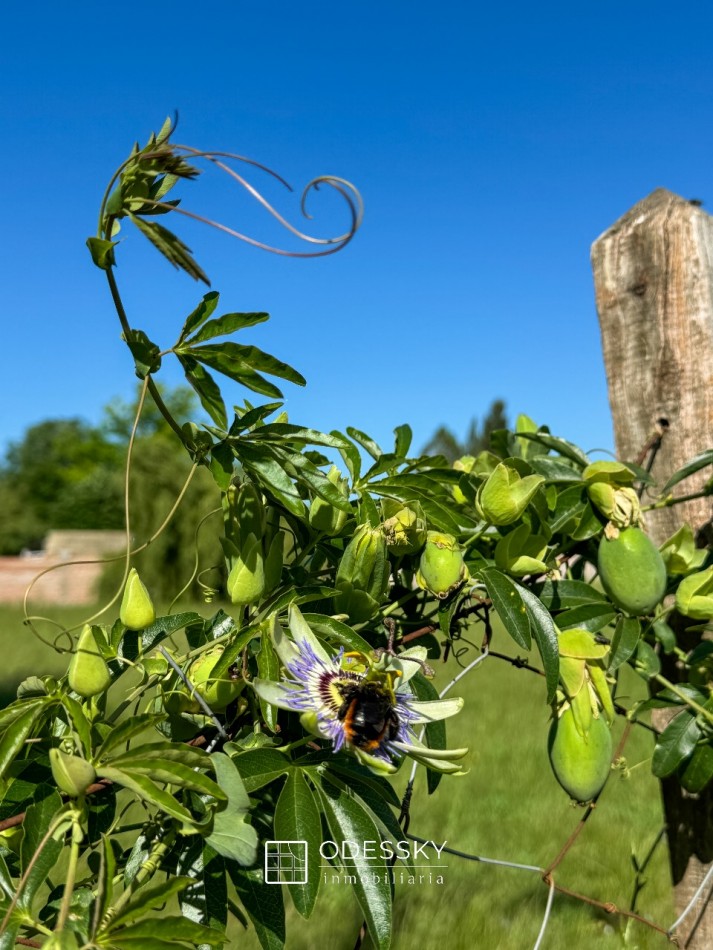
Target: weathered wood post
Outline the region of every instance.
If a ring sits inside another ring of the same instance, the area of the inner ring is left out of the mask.
[[[622,460],[635,460],[657,432],[663,435],[651,472],[660,485],[688,459],[713,446],[713,218],[701,209],[699,202],[690,202],[664,189],[658,189],[637,204],[592,244],[592,264],[617,453]],[[679,912],[689,903],[713,859],[713,788],[696,795],[685,793],[675,780],[665,780],[662,787],[673,878]],[[646,515],[646,527],[658,545],[687,520],[695,531],[710,538],[712,507],[709,496]],[[689,916],[681,928],[682,945],[695,950],[713,948],[713,899],[709,890],[707,903]],[[686,495],[699,490],[710,476],[710,469],[695,475],[674,490]],[[669,660],[666,676],[676,679],[675,662]]]

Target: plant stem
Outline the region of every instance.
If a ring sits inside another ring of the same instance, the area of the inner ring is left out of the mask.
[[[83,838],[83,833],[81,825],[81,817],[83,809],[84,796],[81,796],[78,800],[72,815],[72,834],[68,867],[66,873],[63,895],[55,929],[58,934],[63,931],[71,908],[80,844]]]
[[[669,495],[652,504],[642,507],[643,512],[666,508],[678,504],[704,497],[710,496],[711,492],[704,489],[704,490],[686,495],[676,497]]]
[[[665,678],[660,674],[655,674],[652,678],[666,688],[683,700],[685,704],[709,721],[708,722],[713,723],[713,712],[707,709],[688,696],[674,684]]]

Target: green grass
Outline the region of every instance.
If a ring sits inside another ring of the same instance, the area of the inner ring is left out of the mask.
[[[427,797],[423,772],[418,774],[412,809],[411,832],[469,853],[544,867],[552,861],[579,820],[581,809],[572,805],[551,774],[546,751],[549,714],[541,678],[490,657],[453,690],[467,699],[463,712],[449,723],[449,745],[469,746],[468,775],[443,779],[435,795]],[[427,950],[516,950],[533,947],[546,905],[547,889],[536,873],[475,863],[444,855],[444,885],[396,884],[394,950],[418,947]],[[653,742],[646,730],[635,728],[624,750],[629,772],[614,771],[585,829],[556,872],[556,883],[602,901],[628,908],[635,881],[631,856],[644,857],[663,823],[658,784],[649,771]],[[643,925],[623,919],[557,893],[542,950],[630,947],[655,950],[669,945],[664,937]],[[305,922],[293,911],[285,888],[288,911],[288,950],[352,950],[361,922],[361,913],[346,885],[323,885],[313,918]],[[44,672],[63,673],[68,661],[40,643],[22,623],[21,610],[4,607],[0,608],[0,647],[4,659],[0,673],[0,695],[8,702],[22,677]],[[674,916],[666,849],[661,843],[648,867],[637,910],[666,927]],[[259,946],[253,932],[235,932],[230,945],[252,950]],[[72,624],[82,620],[89,612],[85,609],[48,613]],[[623,681],[627,700],[644,689],[633,673]],[[452,674],[438,668],[436,684],[440,689]],[[499,649],[508,649],[507,639],[496,634]],[[616,722],[615,741],[621,736],[622,722]],[[408,775],[397,775],[400,792]]]

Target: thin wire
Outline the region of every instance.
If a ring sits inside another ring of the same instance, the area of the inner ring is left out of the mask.
[[[481,856],[460,851],[456,849],[450,848],[444,845],[440,850],[458,857],[475,862],[493,865],[502,866],[525,870],[541,874],[545,874],[545,869],[541,867],[506,861],[504,860],[488,858]],[[422,844],[429,844],[428,840],[406,832],[405,837]]]
[[[550,877],[549,886],[549,892],[545,912],[540,930],[538,934],[533,950],[539,950],[546,930],[550,915],[555,892],[555,885],[554,880]]]
[[[713,863],[709,868],[703,880],[687,906],[678,918],[670,927],[667,931],[667,935],[671,936],[677,928],[688,915],[691,911],[713,876]]]

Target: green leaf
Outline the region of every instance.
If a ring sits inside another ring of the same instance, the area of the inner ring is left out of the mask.
[[[260,639],[261,647],[257,657],[258,673],[260,678],[273,681],[278,681],[280,672],[280,661],[272,644],[268,631],[264,630]],[[263,717],[270,730],[275,731],[277,723],[277,708],[261,698],[260,707]]]
[[[227,868],[240,900],[251,919],[262,950],[282,950],[285,943],[285,920],[282,890],[280,886],[264,884],[262,869],[246,870],[228,862]]]
[[[128,887],[134,880],[139,870],[148,858],[150,854],[150,848],[152,841],[152,836],[141,831],[135,841],[125,865],[123,878],[125,887]]]
[[[60,796],[55,790],[48,795],[37,801],[27,809],[23,823],[23,835],[20,852],[22,873],[27,876],[18,903],[19,908],[29,911],[37,893],[55,867],[63,848],[63,838],[69,824],[69,819],[56,829],[54,834],[46,841],[42,843],[63,806]]]
[[[233,638],[228,646],[226,646],[218,661],[213,668],[210,675],[215,679],[223,678],[229,671],[231,666],[235,663],[242,652],[245,648],[255,637],[259,636],[259,624],[256,623],[249,626],[240,632],[237,636]]]
[[[94,237],[89,237],[86,242],[94,263],[99,268],[106,271],[115,265],[114,247],[119,243]]]
[[[139,633],[135,631],[126,631],[122,639],[118,650],[119,656],[132,660],[138,659],[140,652],[147,653],[168,636],[189,625],[203,620],[200,614],[190,611],[157,618],[151,625]]]
[[[144,379],[149,374],[157,372],[161,365],[160,348],[147,337],[143,330],[132,329],[123,335],[134,359],[136,374],[140,379]]]
[[[97,769],[97,775],[108,779],[133,791],[141,798],[156,806],[170,816],[188,824],[194,824],[195,820],[188,810],[178,803],[174,796],[162,789],[143,773],[115,768],[108,766],[103,766]]]
[[[189,766],[170,758],[151,757],[147,761],[142,757],[143,749],[138,748],[134,752],[112,760],[109,767],[130,773],[133,777],[143,776],[154,782],[164,783],[187,789],[222,800],[225,798],[225,794],[217,784],[205,774],[196,770],[197,766]]]
[[[273,781],[290,770],[291,766],[290,759],[278,750],[265,748],[245,752],[236,756],[232,760],[239,772],[247,792],[251,793]]]
[[[173,876],[162,882],[141,888],[135,894],[127,905],[116,916],[112,918],[108,927],[103,929],[100,933],[112,934],[136,920],[144,916],[146,911],[159,908],[173,897],[186,889],[193,881],[187,876]]]
[[[664,778],[676,771],[679,766],[693,751],[701,735],[701,730],[696,721],[695,715],[685,709],[673,719],[659,737],[653,754],[652,765],[652,773],[659,778]]]
[[[224,858],[218,854],[198,836],[193,836],[179,855],[177,869],[180,874],[186,874],[191,880],[190,886],[181,893],[179,900],[183,916],[195,922],[216,928],[226,928],[228,915],[228,893]]]
[[[48,700],[29,700],[25,702],[25,709],[5,730],[0,743],[0,778],[5,778],[8,767],[23,748],[36,723],[48,705]]]
[[[536,432],[518,432],[518,439],[527,439],[545,446],[549,449],[555,451],[566,458],[570,459],[577,464],[583,469],[590,463],[588,456],[577,446],[561,438],[553,436],[545,432],[540,431]]]
[[[661,668],[659,657],[650,645],[645,640],[640,639],[634,654],[634,668],[639,675],[648,680],[659,673]]]
[[[198,396],[202,406],[216,424],[222,428],[227,428],[227,413],[220,388],[208,371],[197,361],[185,355],[177,354],[187,380]]]
[[[608,667],[609,672],[613,672],[625,663],[635,652],[641,636],[641,624],[637,618],[628,618],[619,616],[612,641]]]
[[[375,946],[382,950],[386,950],[390,946],[392,925],[392,909],[389,879],[389,868],[384,859],[380,857],[373,861],[368,860],[359,849],[355,858],[344,858],[345,871],[352,875],[354,891],[368,925],[370,936]],[[363,806],[347,793],[323,779],[319,787],[322,805],[333,840],[340,847],[344,841],[354,842],[379,841],[379,833],[372,819]]]
[[[326,615],[315,613],[304,613],[303,617],[314,632],[322,638],[332,642],[336,642],[350,650],[357,651],[369,654],[373,649],[372,645],[349,626],[344,623]]]
[[[557,626],[561,629],[581,628],[596,633],[612,623],[616,616],[616,610],[608,602],[596,603],[583,604],[558,614],[557,619]]]
[[[407,423],[394,428],[395,442],[394,454],[399,457],[405,458],[411,446],[413,434],[411,428]]]
[[[176,345],[180,345],[188,335],[202,325],[212,314],[216,309],[219,299],[219,293],[216,291],[211,291],[204,296],[199,304],[188,316],[185,321]]]
[[[97,753],[97,761],[101,760],[112,750],[145,731],[151,730],[160,722],[166,718],[164,714],[145,713],[136,715],[122,721],[107,734]]]
[[[307,880],[303,883],[288,883],[289,888],[295,908],[305,919],[311,916],[317,898],[320,881],[320,860],[319,849],[322,838],[322,829],[319,809],[312,793],[300,769],[293,769],[289,774],[276,805],[274,820],[274,828],[275,838],[287,841],[307,841]]]
[[[175,947],[177,940],[197,945],[221,946],[225,941],[225,933],[201,925],[183,917],[163,915],[160,919],[160,927],[165,928],[165,932],[170,941],[166,946]],[[165,941],[156,938],[157,920],[147,919],[115,931],[111,931],[111,943],[127,950],[137,950],[157,946]]]
[[[358,450],[354,444],[350,442],[345,442],[345,445],[339,450],[351,477],[352,483],[356,483],[359,479],[361,468],[361,456]],[[332,435],[343,438],[342,434],[337,430],[332,430]]]
[[[589,584],[581,581],[571,580],[564,580],[556,581],[548,580],[534,591],[546,608],[553,612],[594,603],[607,603],[606,599],[602,593]]]
[[[178,237],[157,222],[150,222],[145,220],[129,211],[128,216],[138,229],[176,269],[183,269],[188,275],[209,285],[209,279],[191,255],[190,250]]]
[[[713,747],[709,744],[697,746],[680,777],[681,784],[689,793],[700,793],[713,778]]]
[[[212,833],[206,838],[206,843],[222,856],[245,866],[253,864],[256,859],[258,839],[256,829],[246,822],[250,806],[250,802],[243,781],[234,761],[224,753],[214,753],[212,757],[219,785],[227,796],[227,803],[215,813]]]
[[[536,457],[527,459],[534,473],[542,475],[548,484],[581,482],[581,468],[575,468],[567,462],[557,458],[543,457]]]
[[[269,441],[281,443],[287,442],[290,446],[303,445],[319,445],[340,450],[350,445],[347,439],[339,433],[326,434],[314,429],[283,423],[269,423],[255,429],[251,434],[251,438],[255,441]]]
[[[661,494],[665,495],[678,483],[703,468],[713,464],[713,449],[708,449],[687,462],[671,476],[662,489]]]
[[[85,714],[81,704],[65,693],[61,698],[61,701],[68,714],[71,725],[77,734],[85,757],[90,757],[92,748],[90,723]]]
[[[97,883],[97,890],[93,916],[95,923],[92,928],[92,937],[94,937],[97,923],[101,922],[108,907],[112,902],[114,886],[114,877],[116,869],[116,860],[111,836],[105,835],[102,839],[100,847],[100,868]]]
[[[363,448],[370,455],[377,461],[384,452],[377,443],[369,436],[363,432],[353,427],[346,427],[347,434]]]
[[[299,482],[333,506],[348,513],[352,512],[352,505],[319,468],[318,468],[303,454],[290,449],[271,445],[270,452],[283,469],[287,470],[291,467],[294,471]]]
[[[256,371],[269,374],[304,387],[306,381],[300,373],[288,364],[252,345],[245,345],[231,342],[196,346],[185,344],[179,349],[188,354],[219,369],[219,364],[229,367],[234,372]]]
[[[306,518],[306,510],[305,505],[295,485],[272,455],[269,447],[258,446],[245,440],[240,440],[236,442],[236,447],[240,461],[276,499],[280,503],[290,512],[300,518]]]
[[[557,635],[554,623],[549,613],[536,596],[526,589],[521,587],[520,594],[525,603],[530,620],[532,633],[535,637],[542,660],[547,686],[547,703],[552,702],[555,696],[559,675],[559,657]]]
[[[505,628],[519,646],[526,650],[531,649],[531,627],[526,607],[521,596],[523,589],[504,574],[494,568],[485,568],[480,573],[490,598],[497,613]]]
[[[223,335],[229,335],[237,331],[251,327],[269,320],[269,314],[264,312],[253,312],[239,313],[235,312],[225,314],[205,324],[188,342],[192,345]]]
[[[426,724],[424,737],[426,744],[433,749],[445,749],[447,745],[446,724],[443,719]],[[440,699],[438,691],[435,687],[422,673],[418,673],[408,682],[417,699],[424,701],[433,701]],[[443,773],[428,768],[427,773],[427,785],[429,795],[434,793],[443,777]]]

